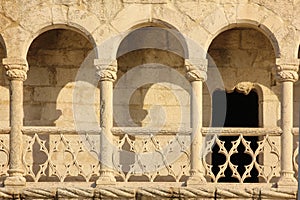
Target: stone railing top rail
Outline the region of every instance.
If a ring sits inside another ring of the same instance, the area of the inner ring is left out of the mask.
[[[241,134],[246,135],[267,135],[265,134],[272,135],[279,135],[283,132],[279,127],[269,128],[230,128],[232,127],[221,128],[203,127],[202,130],[203,135],[216,134],[232,136]],[[142,135],[149,135],[153,134],[158,135],[167,135],[184,134],[188,135],[192,132],[192,128],[178,129],[162,129],[154,128],[132,127],[114,127],[112,130],[113,134],[117,135],[127,133],[127,134]],[[22,130],[23,134],[36,134],[34,133],[43,134],[100,134],[101,128],[97,129],[83,130],[77,130],[73,128],[53,127],[43,126],[25,126]],[[8,134],[10,131],[10,126],[5,128],[0,128],[0,134]],[[294,127],[292,131],[294,135],[299,135],[299,127]]]

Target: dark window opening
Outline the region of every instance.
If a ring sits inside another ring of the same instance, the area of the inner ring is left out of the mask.
[[[256,92],[252,90],[248,95],[234,91],[235,92],[224,94],[224,91],[215,91],[213,94],[213,100],[212,127],[258,127],[259,122],[258,111],[258,96]],[[234,165],[238,165],[237,170],[242,178],[245,171],[245,166],[250,164],[252,160],[251,155],[244,153],[245,147],[241,142],[237,149],[238,153],[232,155],[230,160]],[[215,145],[213,149],[212,158],[213,171],[214,175],[217,175],[219,171],[219,166],[225,163],[226,159],[224,155],[218,152],[220,149],[218,145]],[[232,142],[237,140],[240,137],[236,136],[220,136],[219,138],[223,141],[225,141],[225,149],[229,152],[232,147]],[[220,178],[217,182],[239,182],[237,178],[232,177],[232,172],[228,165],[225,171],[225,177]],[[258,136],[245,136],[244,138],[252,143],[250,145],[253,151],[257,150],[258,144],[257,146]],[[258,182],[258,172],[254,166],[250,173],[252,177],[244,179],[244,182]],[[226,109],[224,103],[225,102],[219,102],[224,100],[224,95],[226,95]],[[225,115],[225,122],[223,117],[221,117]]]

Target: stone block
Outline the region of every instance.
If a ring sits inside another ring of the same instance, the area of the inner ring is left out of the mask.
[[[6,87],[0,86],[0,95],[1,93],[0,97],[0,101],[3,102],[9,102],[10,96],[9,97],[10,93],[8,87]]]
[[[57,86],[64,86],[68,83],[70,82],[74,82],[76,81],[76,77],[78,72],[78,68],[56,68],[57,73],[56,77],[57,81]]]
[[[68,24],[70,24],[76,27],[82,31],[82,32],[86,32],[91,33],[101,24],[99,19],[92,13],[88,12],[84,10],[80,7],[74,6],[70,7],[69,6],[68,15]],[[84,29],[80,28],[83,27],[84,27]]]
[[[82,63],[82,62],[85,58],[85,52],[82,50],[72,50],[58,49],[51,50],[43,49],[39,51],[39,59],[42,66],[52,66],[71,67],[79,67]]]
[[[27,104],[27,103],[23,105],[24,109],[24,125],[29,125],[31,121],[40,120],[41,120],[42,109],[43,105],[38,103],[36,104]]]
[[[26,85],[31,86],[49,86],[50,84],[50,80],[49,82],[50,77],[50,73],[52,73],[47,69],[49,68],[34,66],[30,66],[29,69],[30,69],[27,73],[27,79],[24,83],[25,87]]]
[[[220,9],[217,9],[204,19],[202,23],[202,26],[208,31],[212,34],[214,35],[224,27],[229,24],[227,20],[224,12],[223,9],[219,8]]]
[[[52,16],[52,20],[54,24],[59,24],[59,23],[63,24],[67,24],[68,18],[67,20],[67,15],[68,7],[64,5],[56,5],[51,8]]]
[[[62,88],[56,87],[35,87],[34,90],[34,95],[33,97],[34,101],[39,102],[56,102],[58,98],[58,96]]]
[[[245,30],[242,30],[241,33],[241,48],[244,49],[268,49],[272,50],[273,49],[271,44],[267,37],[260,32],[254,29],[249,29]]]
[[[269,85],[271,79],[270,75],[271,75],[269,71],[261,69],[245,68],[243,69],[238,69],[237,72],[237,77],[236,79],[237,83],[240,82],[244,81],[248,81],[256,83],[260,83],[264,85]]]

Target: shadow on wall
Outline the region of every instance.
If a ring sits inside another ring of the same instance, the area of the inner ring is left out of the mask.
[[[127,76],[129,71],[135,68],[144,67],[144,70],[140,70],[138,78],[143,79],[143,76],[148,77],[152,77],[152,80],[161,80],[148,83],[144,83],[144,85],[140,85],[136,88],[122,88],[126,90],[134,90],[133,94],[127,102],[114,101],[114,116],[118,115],[120,118],[114,121],[114,126],[133,126],[144,127],[151,124],[156,127],[161,127],[161,124],[154,124],[164,122],[163,127],[167,128],[176,127],[181,124],[189,127],[189,116],[181,117],[181,106],[179,101],[174,93],[174,87],[170,87],[173,83],[169,82],[171,75],[171,69],[175,70],[184,78],[185,72],[184,61],[186,52],[186,48],[178,36],[168,29],[149,26],[135,30],[125,37],[119,46],[117,55],[118,67],[118,79],[116,83],[121,79],[125,79],[124,83],[130,87],[140,81]],[[178,86],[178,93],[184,94],[189,101],[189,95],[180,81],[174,84]],[[161,65],[170,68],[170,73],[164,76],[158,72]],[[189,113],[189,102],[186,102],[185,108]],[[128,111],[125,109],[129,109],[130,119],[125,113]],[[182,118],[184,118],[185,122],[181,122]],[[122,115],[124,119],[120,119]],[[124,92],[122,89],[120,93]],[[149,70],[151,67],[153,70]]]
[[[76,75],[81,64],[89,53],[93,48],[92,44],[80,34],[74,31],[62,29],[55,29],[43,33],[32,42],[27,55],[28,64],[29,64],[28,78],[24,83],[24,126],[72,126],[73,122],[72,103],[72,92],[74,87]]]

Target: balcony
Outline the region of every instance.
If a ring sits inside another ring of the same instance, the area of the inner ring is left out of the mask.
[[[296,199],[297,188],[281,188],[276,185],[280,176],[280,160],[281,156],[280,143],[281,128],[202,128],[203,142],[202,154],[195,155],[201,159],[206,181],[198,184],[186,184],[190,174],[191,155],[190,151],[191,141],[191,129],[181,130],[161,130],[140,128],[116,127],[112,129],[113,137],[113,151],[112,159],[114,175],[117,181],[112,185],[96,185],[95,181],[99,178],[100,172],[100,143],[99,130],[77,131],[73,129],[62,129],[54,127],[23,127],[23,148],[22,159],[26,186],[13,188],[1,186],[0,191],[0,198],[37,198],[41,199],[78,198],[88,199],[93,198],[119,198],[123,199],[142,198],[188,198],[221,199],[225,198],[238,199],[244,198],[265,199]],[[8,176],[9,156],[9,129],[2,129],[0,133],[0,176],[2,181]],[[293,128],[294,142],[293,162],[296,178],[298,171],[298,128]],[[223,157],[223,163],[215,167],[213,161],[213,153],[216,149]],[[243,166],[238,166],[234,161],[238,159],[242,159],[246,157],[250,158],[250,162]],[[221,181],[229,170],[235,181],[231,182]],[[257,144],[254,149],[252,144],[246,139],[250,136],[257,136]],[[230,146],[223,140],[224,136],[234,137]],[[248,181],[255,168],[257,182]]]

